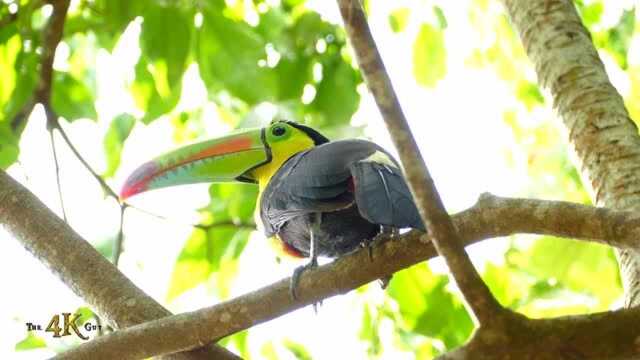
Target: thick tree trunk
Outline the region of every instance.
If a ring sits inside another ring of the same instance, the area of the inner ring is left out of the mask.
[[[536,68],[540,84],[551,91],[555,106],[569,132],[569,139],[576,152],[581,164],[581,175],[591,184],[594,203],[617,209],[640,210],[640,137],[636,126],[629,116],[621,97],[610,82],[587,29],[583,25],[571,0],[503,0],[512,21],[519,33],[527,53]],[[626,306],[640,304],[640,256],[636,250],[619,250],[618,255],[625,290]]]

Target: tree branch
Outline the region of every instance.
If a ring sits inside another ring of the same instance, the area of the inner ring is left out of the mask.
[[[375,99],[402,162],[405,175],[422,218],[439,254],[443,256],[456,282],[467,302],[482,325],[491,324],[502,309],[485,284],[469,259],[451,221],[449,214],[445,210],[432,178],[424,161],[406,120],[368,25],[359,0],[338,0],[338,2],[347,33],[366,82]]]
[[[438,255],[428,236],[418,231],[412,231],[397,238],[380,244],[375,250],[376,255],[372,260],[366,249],[341,258],[331,263],[310,271],[299,281],[300,295],[294,302],[288,294],[289,278],[253,292],[214,306],[153,321],[103,336],[60,355],[59,359],[81,359],[90,355],[94,359],[126,358],[141,358],[188,349],[224,337],[326,298],[340,294]],[[465,246],[489,238],[523,232],[588,239],[606,244],[632,246],[639,241],[640,229],[640,214],[617,211],[564,202],[524,199],[500,198],[485,193],[473,207],[452,216],[452,222]],[[556,320],[529,320],[520,315],[509,313],[510,326],[530,326],[547,321],[554,325]],[[554,328],[560,338],[569,339],[573,325],[560,319]],[[484,330],[478,338],[485,342],[497,333]],[[634,322],[640,320],[638,313],[616,312],[617,316],[631,316]],[[586,334],[587,339],[596,343],[597,331]],[[587,351],[584,358],[602,359],[592,354]],[[594,314],[571,319],[591,319]],[[619,351],[626,351],[624,346]]]
[[[11,123],[12,130],[15,132],[24,127],[25,124],[35,105],[39,102],[44,104],[49,102],[52,84],[53,70],[53,64],[57,47],[62,38],[65,21],[70,1],[68,0],[50,0],[53,10],[48,22],[44,30],[42,49],[42,53],[40,61],[40,71],[39,80],[33,98],[27,101],[22,108],[14,118]]]
[[[534,65],[541,85],[549,89],[553,97],[554,105],[568,130],[570,141],[581,164],[580,168],[585,184],[590,184],[593,190],[594,202],[608,207],[620,209],[640,209],[640,138],[637,127],[630,117],[623,100],[609,79],[588,31],[583,25],[573,2],[569,0],[502,0],[512,23],[519,34],[527,54]],[[622,251],[618,253],[627,305],[640,305],[640,248],[633,251]]]
[[[522,317],[513,317],[509,323],[509,334],[498,334],[481,331],[476,332],[468,344],[437,358],[439,360],[501,360],[524,359],[547,360],[610,360],[637,359],[640,354],[640,329],[637,325],[640,320],[640,307],[593,314],[561,317],[552,319],[529,319]]]
[[[4,171],[0,171],[0,224],[27,249],[78,295],[94,308],[113,328],[122,328],[170,315],[169,311],[143,292],[65,223],[54,214],[30,192],[10,177]],[[236,357],[225,349],[217,346],[210,346],[192,353],[175,355],[179,358],[209,358],[232,359]]]

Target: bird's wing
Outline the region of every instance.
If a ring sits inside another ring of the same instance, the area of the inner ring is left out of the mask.
[[[407,185],[401,171],[397,166],[391,165],[391,161],[384,161],[384,159],[365,159],[352,164],[351,170],[354,181],[355,198],[360,213],[364,218],[373,223],[400,228],[413,228],[425,231],[424,226]],[[379,157],[390,156],[385,153],[381,153]]]
[[[267,233],[276,232],[280,226],[293,217],[314,212],[335,211],[351,205],[356,201],[361,215],[372,223],[397,227],[410,227],[425,229],[421,222],[409,191],[398,165],[392,157],[376,144],[363,140],[343,140],[324,144],[298,154],[287,161],[270,182],[263,195],[262,217]]]

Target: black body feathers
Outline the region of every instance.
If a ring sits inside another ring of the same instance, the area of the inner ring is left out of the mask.
[[[372,142],[361,140],[342,140],[323,144],[297,154],[286,161],[269,182],[262,195],[260,202],[260,214],[267,236],[277,235],[280,239],[304,255],[309,255],[309,233],[313,213],[322,213],[318,237],[319,255],[335,257],[351,252],[374,237],[380,230],[381,225],[396,228],[414,228],[424,230],[422,222],[397,162],[384,150]]]

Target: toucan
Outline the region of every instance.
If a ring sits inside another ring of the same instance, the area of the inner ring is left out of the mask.
[[[317,256],[336,258],[368,245],[383,231],[407,228],[426,230],[398,163],[388,152],[374,142],[358,139],[332,141],[311,127],[291,121],[277,120],[262,128],[240,130],[223,137],[188,145],[158,157],[138,167],[125,181],[120,194],[122,200],[142,192],[170,186],[203,182],[241,182],[254,183],[259,186],[257,221],[267,237],[276,237],[290,254],[301,257],[310,257],[310,262],[294,271],[291,284],[291,294],[295,298],[295,287],[300,275],[305,269],[317,266]]]

